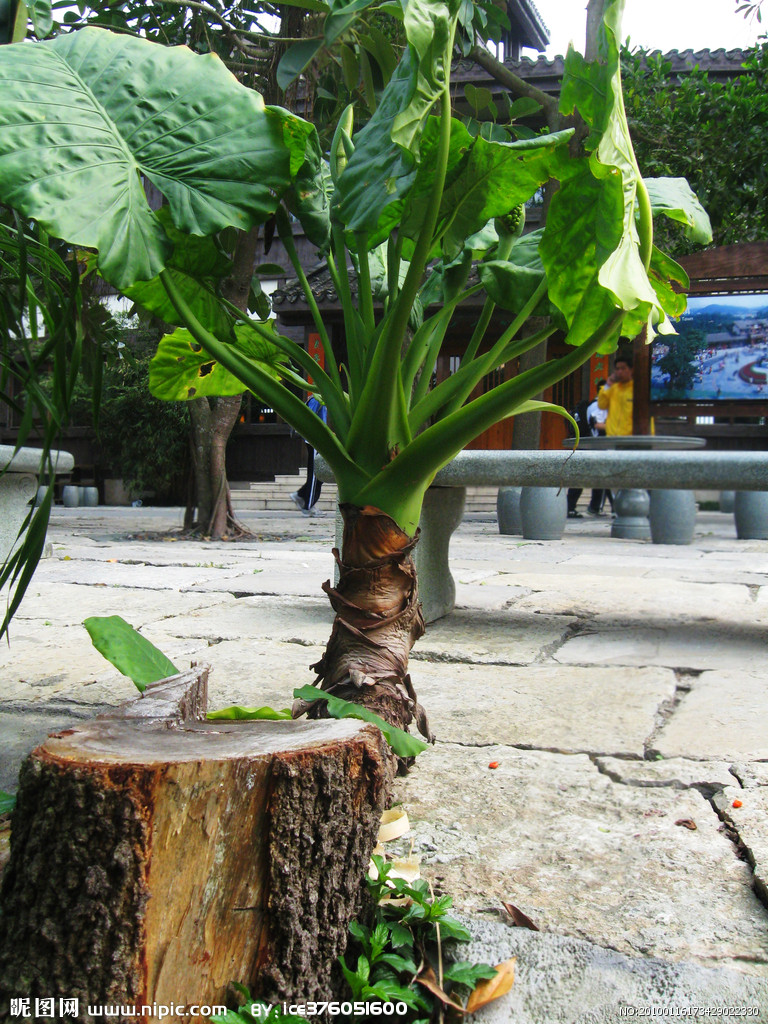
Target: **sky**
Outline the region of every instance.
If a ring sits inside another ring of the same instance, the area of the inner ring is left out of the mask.
[[[622,30],[622,42],[629,35],[631,44],[664,51],[689,49],[746,48],[755,44],[759,36],[768,30],[768,21],[764,18],[762,26],[754,20],[745,21],[743,14],[737,14],[735,0],[626,0]],[[571,40],[583,53],[586,16],[586,0],[533,0],[550,32],[551,44],[545,53],[549,58],[565,53]],[[535,57],[535,51],[527,51],[526,55]]]

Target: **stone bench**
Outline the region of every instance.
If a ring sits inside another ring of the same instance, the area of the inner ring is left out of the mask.
[[[414,551],[426,621],[434,621],[454,608],[455,586],[449,567],[449,538],[462,520],[465,490],[469,486],[490,486],[529,489],[535,516],[550,497],[560,501],[564,526],[567,488],[584,487],[650,491],[650,516],[662,525],[674,519],[678,536],[692,536],[696,510],[694,490],[736,491],[736,509],[761,527],[748,535],[768,537],[768,492],[768,474],[768,452],[696,451],[467,451],[462,452],[438,473],[425,500],[420,523],[422,538]],[[314,466],[320,481],[334,480],[328,466],[319,458]],[[337,519],[337,544],[341,536]]]
[[[16,452],[12,446],[0,445],[0,566],[5,562],[15,546],[19,530],[30,510],[30,505],[36,496],[40,470],[41,450],[31,448],[20,448]],[[52,451],[50,455],[55,474],[70,473],[74,466],[74,457],[66,452]]]

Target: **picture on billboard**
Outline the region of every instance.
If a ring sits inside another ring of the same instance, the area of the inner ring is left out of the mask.
[[[689,296],[687,310],[675,323],[677,335],[659,336],[652,345],[650,401],[717,401],[768,400],[768,293],[757,294]]]

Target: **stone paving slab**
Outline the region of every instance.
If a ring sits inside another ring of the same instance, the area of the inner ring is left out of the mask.
[[[479,1024],[615,1024],[621,1019],[671,1019],[662,1013],[694,1007],[736,1011],[732,1016],[717,1016],[721,1019],[761,1019],[768,1006],[768,980],[745,976],[736,970],[708,969],[692,963],[672,963],[656,958],[629,957],[615,951],[575,939],[514,928],[498,922],[469,918],[464,921],[473,935],[473,942],[459,948],[461,958],[485,963],[497,956],[501,960],[515,956],[515,983],[509,993],[476,1013],[473,1018]],[[622,1018],[622,1008],[632,1008],[635,1012]],[[753,1016],[740,1015],[745,1010],[756,1011]]]
[[[732,773],[744,789],[749,789],[764,786],[768,786],[768,763],[764,762],[736,762],[731,767]]]
[[[171,604],[167,592],[138,587],[107,591],[100,587],[85,586],[77,583],[42,582],[36,578],[18,611],[11,629],[11,644],[20,627],[26,621],[48,623],[58,626],[81,626],[86,618],[120,613],[122,608],[129,608],[130,623],[139,630],[147,624],[169,619],[185,622],[188,616],[198,613],[221,619],[229,617],[237,607],[237,600],[229,594],[210,595],[191,592],[175,593]]]
[[[513,610],[484,610],[481,618],[475,608],[462,608],[456,610],[449,616],[430,624],[425,635],[412,650],[413,661],[432,660],[470,662],[476,664],[528,664],[539,658],[546,649],[563,642],[572,623],[567,617],[538,615],[532,612],[517,613]]]
[[[696,758],[726,757],[735,760],[768,760],[768,728],[766,724],[766,709],[768,705],[768,680],[764,668],[765,657],[759,666],[746,657],[744,670],[727,669],[705,672],[692,682],[690,691],[682,697],[674,713],[664,725],[655,739],[654,748],[665,757],[682,756]],[[747,670],[746,665],[754,665],[754,670]]]
[[[674,758],[654,760],[627,760],[615,757],[598,756],[594,760],[599,770],[613,780],[630,786],[653,787],[669,787],[677,789],[695,788],[713,793],[733,785],[735,778],[728,761],[695,761],[682,758]]]
[[[18,774],[22,763],[33,749],[42,743],[50,733],[62,730],[90,718],[106,709],[106,705],[81,707],[47,702],[31,708],[27,706],[8,707],[0,706],[0,734],[3,738],[3,753],[0,759],[0,791],[15,791],[18,784]]]
[[[597,769],[586,755],[564,755],[496,746],[473,747],[440,742],[434,749],[421,757],[411,775],[398,783],[397,795],[405,804],[413,827],[415,852],[423,856],[423,876],[453,896],[456,907],[470,914],[499,907],[502,900],[520,907],[540,928],[583,938],[632,955],[647,954],[713,966],[736,960],[743,971],[768,976],[768,918],[753,889],[752,873],[724,832],[712,806],[697,791],[618,785]],[[674,823],[686,819],[696,821],[695,831]]]
[[[754,871],[754,882],[756,890],[764,901],[768,900],[768,788],[763,786],[746,790],[735,785],[724,789],[714,797],[715,804],[723,819],[732,826],[744,848]]]
[[[731,620],[738,624],[746,619],[768,623],[768,605],[758,609],[748,587],[726,583],[713,583],[705,587],[680,581],[671,577],[632,577],[632,612],[634,621],[649,618],[656,621],[674,615],[677,620],[704,619]],[[578,614],[583,617],[615,617],[619,606],[624,603],[627,577],[605,577],[585,574],[576,584],[572,577],[551,577],[544,588],[532,574],[503,574],[492,582],[496,586],[508,581],[515,588],[529,588],[529,593],[514,599],[514,608],[535,610],[546,614]],[[670,587],[670,579],[674,579],[674,585]]]
[[[638,624],[627,616],[626,605],[618,610],[613,622],[599,629],[586,627],[583,633],[568,639],[554,655],[556,661],[563,664],[603,665],[612,664],[618,667],[634,667],[657,665],[686,670],[728,669],[734,662],[734,649],[738,651],[738,659],[745,672],[759,672],[766,662],[765,627],[748,621],[724,625],[716,620],[679,622],[675,619],[653,626]]]
[[[546,665],[519,667],[448,664],[429,664],[413,659],[410,671],[421,703],[427,708],[431,727],[441,741],[468,744],[498,744],[555,751],[599,753],[643,757],[646,741],[652,735],[660,707],[675,697],[674,673],[658,668],[641,669],[634,673],[631,688],[622,686],[612,668],[568,668]]]
[[[536,953],[520,947],[519,993],[528,992],[524,1009],[536,1024],[578,1019],[582,983],[592,976],[593,1021],[616,1022],[594,993],[612,993],[617,973],[660,993],[665,983],[682,999],[702,1003],[706,983],[682,981],[708,963],[738,968],[746,995],[758,976],[768,977],[768,911],[754,891],[763,885],[765,857],[761,851],[754,871],[739,849],[763,851],[768,824],[761,816],[768,779],[764,732],[764,643],[768,542],[735,542],[731,518],[708,514],[698,519],[695,544],[683,550],[609,538],[610,521],[575,520],[562,542],[529,542],[499,535],[494,522],[465,521],[450,547],[460,606],[454,614],[433,626],[415,649],[410,670],[440,740],[397,787],[415,824],[414,844],[425,860],[425,874],[453,895],[462,909],[498,919],[500,898],[520,906],[546,930],[529,941],[555,949],[543,980]],[[209,544],[163,539],[181,520],[172,510],[56,510],[50,534],[54,550],[13,628],[12,648],[0,648],[0,778],[12,777],[27,739],[31,746],[51,729],[134,696],[134,687],[96,654],[79,622],[90,614],[122,613],[183,668],[192,658],[212,664],[210,707],[239,704],[288,706],[294,687],[313,680],[308,666],[319,658],[330,630],[331,612],[318,586],[330,575],[333,518],[317,521],[280,513],[247,515],[257,541]],[[753,796],[729,811],[730,791]],[[524,966],[541,1002],[530,1002]],[[716,813],[712,793],[727,801]],[[674,822],[695,820],[695,832]]]
[[[333,620],[333,612],[326,597],[301,596],[297,598],[262,596],[248,596],[238,599],[230,598],[228,602],[219,596],[195,593],[184,596],[193,597],[202,605],[178,616],[158,618],[152,625],[159,635],[205,639],[209,641],[232,640],[240,638],[269,639],[276,641],[294,641],[324,645],[329,638]]]

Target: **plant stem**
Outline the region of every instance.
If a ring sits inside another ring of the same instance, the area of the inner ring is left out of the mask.
[[[339,391],[343,390],[336,360],[332,345],[315,298],[305,273],[297,252],[290,223],[282,207],[278,207],[276,218],[279,236],[288,254],[302,288],[314,322],[320,336],[326,365],[330,376]]]
[[[173,305],[185,326],[200,345],[214,358],[293,426],[326,460],[340,484],[345,480],[360,487],[367,478],[367,474],[351,460],[332,430],[295,395],[235,348],[222,342],[209,332],[197,319],[167,270],[161,270],[159,277]]]

